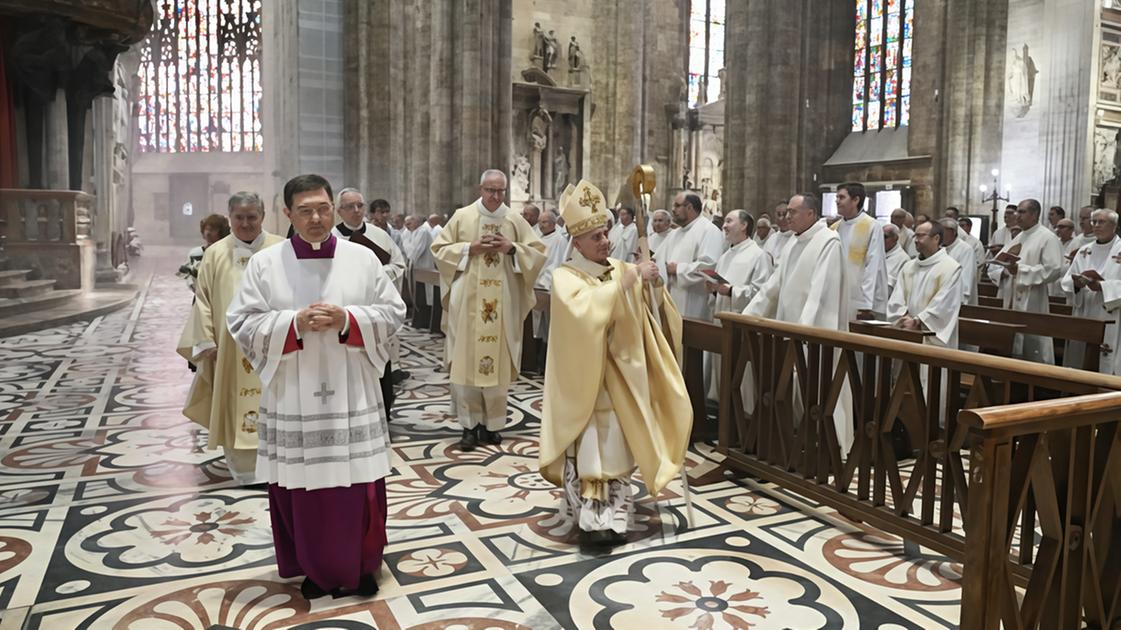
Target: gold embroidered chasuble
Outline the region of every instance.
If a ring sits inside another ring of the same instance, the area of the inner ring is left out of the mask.
[[[656,494],[680,472],[692,424],[692,409],[678,361],[681,355],[682,319],[664,286],[654,287],[641,281],[625,291],[620,281],[626,269],[635,265],[608,258],[609,266],[598,265],[574,254],[572,260],[554,271],[550,308],[551,337],[573,343],[552,343],[547,357],[539,462],[541,474],[555,485],[562,486],[566,450],[580,438],[595,413],[602,390],[606,390],[626,443],[651,494]],[[582,495],[594,497],[604,494],[607,479],[586,478],[581,474]],[[660,322],[650,307],[651,294],[657,302]]]
[[[520,367],[523,324],[536,302],[534,284],[545,262],[545,246],[522,217],[503,205],[494,212],[488,211],[480,201],[457,210],[430,247],[440,274],[442,304],[447,316],[442,323],[448,349],[445,355],[445,368],[450,368],[450,380],[453,384],[477,387],[490,387],[509,384],[517,377]],[[485,234],[502,234],[514,244],[513,255],[492,252],[471,257],[468,252],[471,243]]]
[[[226,323],[226,314],[251,256],[261,250],[284,241],[284,237],[263,232],[253,244],[246,244],[230,234],[207,249],[200,265],[196,289],[196,299],[177,346],[177,353],[190,362],[203,351],[218,346],[216,359],[200,361],[183,410],[183,415],[208,429],[208,448],[257,449],[257,426],[261,389],[260,380],[231,336]]]

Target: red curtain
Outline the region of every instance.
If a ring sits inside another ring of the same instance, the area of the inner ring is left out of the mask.
[[[17,154],[15,126],[15,112],[10,85],[7,75],[5,52],[6,23],[0,19],[0,188],[14,188],[18,186],[18,177]]]

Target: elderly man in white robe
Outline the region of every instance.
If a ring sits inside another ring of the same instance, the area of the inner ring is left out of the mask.
[[[340,222],[332,229],[335,236],[357,243],[372,250],[376,254],[399,294],[403,295],[403,286],[408,262],[388,231],[390,211],[389,202],[380,198],[370,204],[368,216],[372,221],[368,223],[363,220],[367,215],[367,208],[363,194],[355,188],[347,187],[339,191],[335,202]],[[395,334],[388,342],[390,362],[382,379],[383,398],[387,411],[391,410],[395,399],[392,386],[409,377],[409,373],[391,366],[400,364],[400,343]]]
[[[838,187],[836,194],[837,211],[842,220],[831,226],[841,238],[844,257],[845,282],[848,289],[848,321],[856,319],[872,319],[885,312],[887,299],[887,273],[882,229],[876,219],[861,210],[867,197],[864,186],[858,183],[845,183]]]
[[[658,209],[651,214],[650,223],[650,229],[648,235],[648,246],[653,257],[657,257],[661,247],[665,240],[671,232],[671,228],[672,218],[669,212],[663,209]]]
[[[1072,262],[1077,251],[1086,244],[1079,238],[1075,238],[1075,225],[1073,220],[1064,217],[1059,219],[1053,230],[1060,239],[1065,266],[1063,275],[1049,285],[1049,295],[1053,298],[1064,298],[1068,304],[1072,304],[1073,296],[1064,290],[1062,284],[1063,279],[1066,275],[1066,270]]]
[[[900,270],[911,258],[899,243],[900,235],[899,227],[890,223],[883,226],[883,234],[886,253],[885,260],[889,295],[894,289]]]
[[[388,361],[386,341],[402,324],[406,306],[372,250],[336,237],[330,230],[334,213],[329,182],[316,175],[300,175],[284,185],[285,211],[295,230],[291,239],[252,256],[227,315],[228,329],[262,383],[257,472],[268,480],[268,500],[276,556],[280,577],[306,576],[300,590],[308,600],[330,593],[370,596],[377,592],[376,580],[386,542],[387,503],[384,478],[391,473],[387,419],[378,383]]]
[[[611,241],[612,245],[610,257],[625,262],[635,262],[638,239],[637,227],[634,222],[634,211],[630,208],[625,206],[618,209],[619,224],[615,239]]]
[[[772,227],[770,219],[765,215],[760,217],[756,223],[755,235],[751,238],[760,248],[764,248],[769,239],[772,235]]]
[[[998,285],[998,296],[1003,299],[1003,308],[1040,313],[1049,313],[1048,284],[1059,278],[1065,267],[1059,238],[1052,232],[1039,224],[1041,205],[1036,199],[1026,199],[1017,206],[1015,223],[1023,231],[1005,246],[988,266],[988,274],[992,281]],[[1054,365],[1053,341],[1050,337],[1034,335],[1017,335],[1014,353],[1027,360]]]
[[[774,209],[778,231],[771,236],[764,247],[764,251],[771,257],[772,264],[776,269],[781,261],[782,252],[794,235],[790,228],[788,219],[787,202],[782,202],[776,205]]]
[[[713,269],[723,251],[723,236],[719,228],[701,214],[701,198],[693,192],[679,192],[675,198],[673,212],[674,222],[681,226],[666,238],[656,259],[660,274],[667,287],[672,298],[682,316],[711,321],[712,309],[705,283],[708,278],[704,271]]]
[[[976,237],[972,234],[973,220],[969,217],[962,217],[959,216],[950,218],[956,218],[959,226],[958,238],[964,239],[974,252],[974,256],[978,266],[977,275],[980,279],[982,270],[982,266],[987,258],[987,251],[985,245]],[[956,208],[952,208],[957,215]]]
[[[1014,237],[1012,229],[1018,227],[1018,222],[1017,205],[1013,204],[1008,204],[1003,213],[1003,225],[993,233],[989,241],[988,248],[990,258],[1011,242]]]
[[[889,301],[887,320],[905,330],[928,331],[935,334],[924,338],[924,343],[957,349],[959,312],[962,301],[962,266],[941,246],[946,226],[953,219],[943,219],[944,223],[924,222],[915,227],[915,240],[918,257],[904,265]]]
[[[550,211],[546,211],[539,214],[538,225],[540,232],[539,238],[545,246],[545,253],[546,261],[536,281],[535,288],[545,291],[551,291],[553,271],[565,262],[569,248],[569,238],[558,229],[556,223],[556,215]],[[539,340],[543,344],[547,343],[549,336],[549,310],[534,310],[531,315],[533,322],[534,338]],[[543,352],[538,355],[544,357],[545,353]],[[543,366],[529,366],[535,368]]]
[[[962,304],[977,304],[977,288],[976,284],[977,272],[977,263],[973,250],[959,235],[959,223],[951,218],[944,218],[938,221],[941,228],[941,240],[944,251],[962,267],[961,272]]]
[[[1062,289],[1073,296],[1073,316],[1108,321],[1104,338],[1106,346],[1102,348],[1098,371],[1107,374],[1116,374],[1116,348],[1118,316],[1121,310],[1121,263],[1117,260],[1121,254],[1121,240],[1116,235],[1118,216],[1114,211],[1101,209],[1093,211],[1091,220],[1096,241],[1078,249],[1069,268],[1061,279]],[[1064,354],[1064,366],[1079,369],[1083,369],[1086,345],[1082,342],[1068,341]]]
[[[837,330],[848,330],[848,293],[844,285],[843,256],[840,237],[821,222],[821,202],[814,193],[804,193],[790,198],[787,210],[787,221],[793,237],[773,274],[754,296],[743,313],[808,326]],[[834,413],[834,424],[842,456],[850,450],[854,439],[854,431],[851,420],[851,390],[845,386]],[[745,406],[751,408],[746,399]]]
[[[910,215],[904,208],[895,208],[890,215],[890,224],[894,225],[899,231],[899,243],[904,253],[910,258],[914,258],[917,254],[913,240],[914,236],[914,231],[906,226],[906,218]]]
[[[537,206],[531,203],[525,203],[522,208],[522,216],[531,227],[536,234],[540,236],[541,230],[539,223],[541,211]]]
[[[752,239],[754,219],[744,209],[730,211],[724,218],[723,230],[729,249],[721,255],[710,281],[706,282],[706,287],[714,296],[714,313],[727,311],[742,313],[756,293],[770,277],[773,270],[770,258]],[[718,358],[707,352],[704,358],[708,366],[709,384],[707,389],[709,398],[718,398],[717,388],[719,381],[720,363]]]

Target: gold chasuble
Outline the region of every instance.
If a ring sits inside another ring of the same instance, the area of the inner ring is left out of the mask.
[[[550,346],[547,358],[539,462],[541,474],[552,483],[563,487],[566,451],[584,434],[605,390],[622,431],[626,446],[642,474],[648,491],[654,496],[677,475],[683,463],[692,423],[692,409],[678,361],[682,340],[682,319],[665,287],[640,281],[626,291],[621,282],[625,271],[635,265],[608,258],[606,266],[590,261],[574,251],[573,259],[554,271],[550,305]],[[577,208],[579,201],[562,204],[570,231],[587,232],[579,227],[595,218],[587,212],[604,213],[606,208]],[[606,479],[592,478],[580,471],[581,495],[602,501]],[[574,200],[579,200],[583,181],[576,188]],[[660,316],[652,310],[652,299]]]
[[[443,308],[448,315],[441,324],[447,336],[446,368],[450,368],[450,380],[453,384],[477,387],[490,387],[510,384],[519,373],[523,324],[536,302],[534,284],[545,262],[544,246],[526,221],[503,204],[494,212],[489,212],[478,199],[474,204],[457,210],[431,246],[440,276]],[[493,252],[471,257],[468,252],[471,243],[486,234],[502,234],[515,245],[511,255]]]
[[[257,424],[262,384],[230,334],[226,322],[227,310],[239,286],[250,257],[260,250],[285,241],[283,237],[262,231],[253,243],[245,243],[230,234],[208,248],[199,267],[195,302],[177,346],[177,352],[190,362],[206,349],[218,346],[217,359],[201,361],[183,410],[183,415],[208,429],[208,448],[257,449]]]

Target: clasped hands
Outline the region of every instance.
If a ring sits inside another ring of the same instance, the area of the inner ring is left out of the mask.
[[[717,283],[706,281],[705,284],[706,291],[710,293],[717,293],[726,296],[730,296],[732,288],[731,285],[722,283]]]
[[[496,252],[504,254],[510,253],[514,248],[513,242],[500,233],[498,234],[484,234],[478,239],[472,242],[469,247],[469,256],[475,256],[482,254]]]
[[[651,261],[647,261],[636,264],[632,267],[627,268],[623,275],[622,282],[624,289],[629,289],[635,285],[640,278],[648,282],[652,282],[658,279],[659,275],[657,267],[655,263]]]
[[[347,319],[347,313],[342,307],[324,303],[315,303],[297,312],[296,318],[297,328],[301,331],[309,331],[318,332],[327,330],[336,329],[341,333]]]

